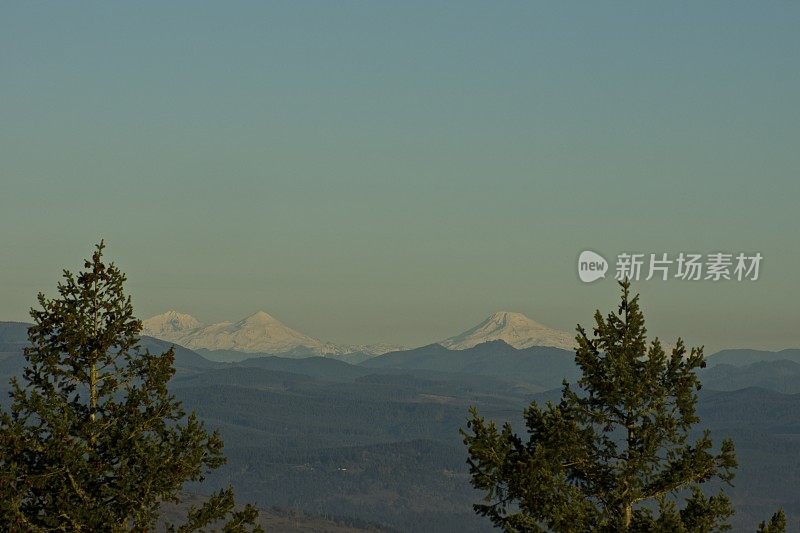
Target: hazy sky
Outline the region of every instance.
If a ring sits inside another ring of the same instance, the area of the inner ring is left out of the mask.
[[[497,309],[516,310],[559,329],[589,322],[594,308],[608,309],[618,297],[611,278],[587,286],[577,279],[577,253],[588,247],[610,257],[619,252],[762,252],[765,261],[758,282],[642,282],[638,285],[652,332],[715,348],[735,346],[774,348],[800,347],[800,234],[800,3],[794,2],[380,2],[2,2],[0,17],[0,320],[24,320],[38,290],[52,294],[62,268],[77,268],[99,237],[109,241],[108,253],[129,276],[129,289],[142,318],[175,307],[205,322],[240,318],[261,308],[302,332],[332,341],[422,344],[460,333]]]

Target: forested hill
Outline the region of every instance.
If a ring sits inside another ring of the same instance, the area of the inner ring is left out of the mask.
[[[476,375],[491,376],[514,382],[521,382],[538,387],[542,390],[558,387],[564,379],[572,381],[578,377],[578,370],[574,363],[574,353],[562,349],[549,347],[536,347],[517,349],[500,340],[486,342],[465,350],[449,350],[438,344],[434,344],[411,350],[392,352],[362,362],[360,366],[377,369],[399,369],[459,373]]]
[[[336,527],[369,528],[377,524],[386,531],[489,531],[488,522],[475,516],[470,506],[480,497],[468,484],[465,449],[458,431],[465,424],[469,405],[477,405],[485,417],[520,425],[523,410],[531,401],[558,400],[560,379],[575,375],[570,353],[552,348],[517,350],[502,343],[490,343],[462,351],[447,351],[437,346],[385,355],[358,366],[326,358],[293,359],[264,356],[233,364],[209,362],[190,350],[176,349],[178,372],[170,386],[177,396],[210,426],[221,430],[229,463],[214,473],[201,487],[186,487],[193,492],[233,484],[239,501],[253,501],[263,508],[299,509],[303,512],[272,530],[299,531],[326,519]],[[754,531],[757,523],[782,506],[796,525],[800,519],[800,505],[795,496],[800,481],[800,462],[796,459],[800,440],[800,394],[785,394],[793,386],[794,362],[780,360],[751,363],[752,368],[721,364],[703,370],[699,406],[700,426],[709,428],[716,443],[728,435],[735,440],[740,467],[730,493],[738,513],[734,519],[735,531]],[[1,325],[0,392],[5,405],[8,377],[21,372],[25,325]],[[165,350],[165,342],[143,339],[151,350]]]

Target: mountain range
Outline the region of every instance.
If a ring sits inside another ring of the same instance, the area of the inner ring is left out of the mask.
[[[190,315],[172,310],[143,321],[143,334],[187,347],[191,349],[212,352],[225,352],[227,356],[222,359],[231,360],[230,352],[246,354],[280,354],[297,357],[318,356],[340,356],[361,353],[372,356],[400,349],[401,346],[382,344],[343,346],[320,340],[290,328],[271,315],[263,311],[256,312],[236,322],[227,321],[204,325]]]
[[[245,359],[244,354],[264,354],[297,357],[317,356],[336,357],[356,362],[389,352],[400,351],[404,347],[386,344],[339,345],[329,342],[325,342],[291,328],[264,311],[258,311],[236,322],[228,321],[204,325],[191,315],[172,310],[143,321],[143,334],[197,350],[213,359],[229,361]],[[442,340],[438,344],[449,350],[465,350],[486,342],[501,341],[517,349],[541,346],[571,350],[574,344],[574,335],[545,326],[520,313],[503,311],[494,313],[477,325],[458,335]]]
[[[474,515],[472,508],[477,496],[470,485],[459,429],[464,427],[469,406],[475,405],[490,420],[507,421],[515,428],[522,428],[521,414],[531,402],[559,401],[562,379],[574,382],[579,373],[572,352],[552,347],[515,348],[500,338],[457,351],[436,343],[411,350],[391,352],[354,364],[327,357],[286,357],[236,352],[246,360],[225,363],[206,360],[206,350],[192,350],[175,344],[175,375],[169,386],[189,412],[193,411],[211,428],[221,431],[229,464],[209,476],[203,490],[215,490],[232,484],[240,498],[266,508],[275,506],[297,508],[376,531],[491,531],[487,523]],[[754,531],[756,524],[781,506],[795,525],[800,519],[796,488],[800,476],[796,445],[800,440],[800,367],[797,349],[778,352],[729,350],[708,356],[709,366],[699,372],[704,387],[699,393],[698,415],[717,440],[729,436],[735,441],[740,467],[730,494],[737,511],[733,518],[734,531]],[[8,380],[23,373],[28,324],[0,322],[0,407],[9,408]],[[163,337],[202,327],[183,315],[149,324]],[[154,353],[163,353],[174,342],[143,336],[140,344]],[[289,525],[272,524],[271,531],[332,531],[317,524],[302,530],[294,518]],[[511,334],[501,328],[498,334]]]

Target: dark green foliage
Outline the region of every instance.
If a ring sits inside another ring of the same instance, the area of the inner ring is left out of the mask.
[[[687,352],[681,339],[668,356],[657,339],[647,345],[644,318],[636,297],[630,297],[628,282],[622,282],[622,300],[617,312],[604,317],[598,311],[595,315],[594,337],[590,339],[583,327],[578,327],[576,362],[582,373],[577,392],[565,381],[560,402],[542,407],[533,402],[524,414],[529,437],[525,442],[507,423],[499,430],[493,422],[487,423],[473,408],[463,440],[468,447],[472,485],[485,492],[485,502],[474,506],[477,513],[489,517],[494,524],[509,531],[574,531],[578,530],[705,531],[724,530],[733,510],[724,492],[707,498],[697,485],[716,477],[729,483],[736,465],[732,440],[723,441],[720,451],[714,454],[708,432],[704,432],[693,444],[689,440],[689,431],[699,420],[695,408],[700,384],[695,372],[704,365],[701,347]],[[691,494],[680,510],[671,498],[679,491],[689,489]]]
[[[123,293],[124,275],[112,264],[102,263],[102,242],[77,276],[64,270],[64,281],[58,284],[59,298],[49,299],[39,293],[40,310],[30,310],[35,323],[28,331],[29,345],[25,350],[24,386],[15,379],[11,382],[12,412],[0,412],[0,530],[29,531],[116,531],[153,529],[162,501],[178,501],[181,488],[186,481],[202,481],[205,475],[225,463],[222,440],[216,432],[209,434],[194,413],[187,416],[174,396],[166,390],[173,373],[174,350],[156,356],[139,347],[140,321],[134,317],[130,298]],[[231,489],[220,491],[202,506],[191,511],[188,522],[174,531],[193,531],[228,517],[225,531],[247,531],[257,515],[254,508],[235,511]]]
[[[760,523],[758,530],[758,533],[785,533],[787,525],[786,517],[782,509],[780,510],[772,516],[769,521]]]

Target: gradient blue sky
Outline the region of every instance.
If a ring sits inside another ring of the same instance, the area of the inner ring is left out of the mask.
[[[109,254],[128,274],[137,312],[144,317],[175,307],[206,322],[239,318],[261,308],[303,332],[337,342],[427,343],[458,333],[497,309],[518,310],[548,325],[571,330],[577,322],[588,323],[595,308],[608,309],[618,297],[611,279],[584,286],[575,275],[576,255],[586,247],[602,252],[759,251],[765,256],[761,280],[754,283],[640,282],[651,332],[717,348],[735,346],[778,348],[800,346],[798,202],[800,187],[800,4],[796,2],[568,2],[285,2],[0,2],[0,319],[24,320],[38,290],[52,293],[62,267],[77,268],[93,242],[105,237]]]

